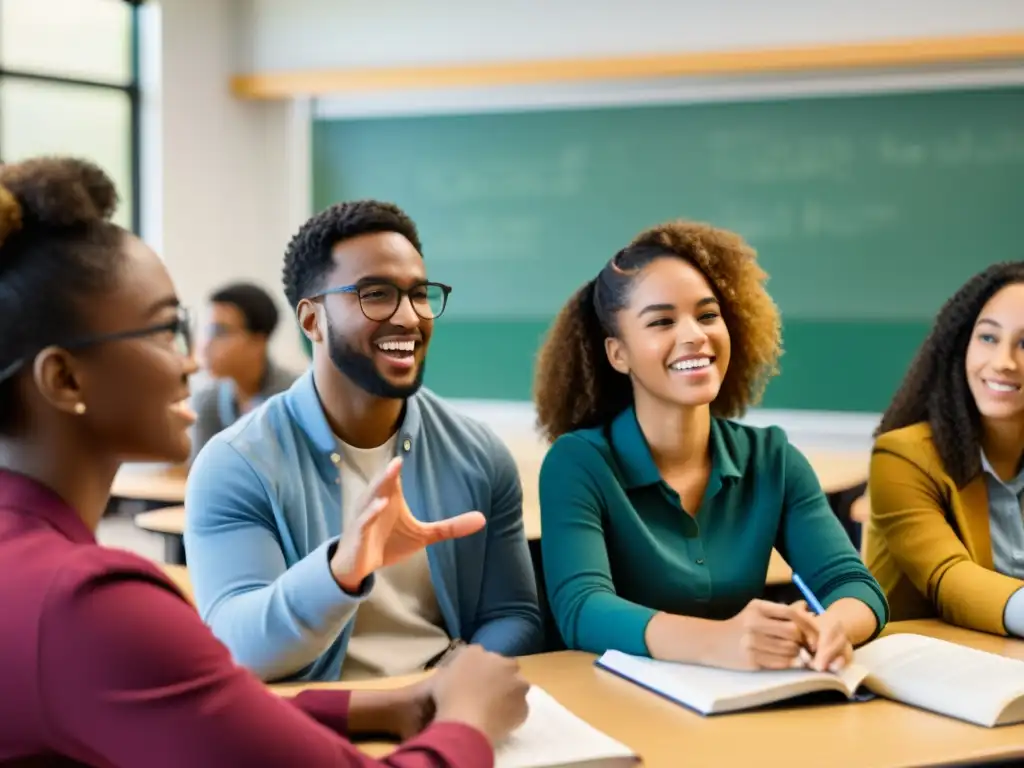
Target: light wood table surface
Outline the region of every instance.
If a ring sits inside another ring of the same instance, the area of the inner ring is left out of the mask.
[[[792,569],[779,553],[774,548],[771,553],[766,580],[766,586],[777,586],[792,583]]]
[[[116,476],[112,487],[111,496],[126,499],[180,504],[184,503],[187,472],[187,468],[180,465],[152,464],[138,464],[130,463],[122,466]]]
[[[163,563],[159,565],[174,584],[182,591],[189,601],[194,603],[194,598],[191,584],[188,572],[186,567],[180,565]]]
[[[870,451],[855,452],[807,451],[805,455],[815,472],[824,492],[830,494],[851,488],[867,481],[870,462]]]
[[[879,768],[963,764],[971,761],[1024,760],[1024,725],[988,729],[881,699],[862,703],[834,704],[703,717],[594,666],[594,655],[567,651],[520,658],[523,674],[580,717],[637,752],[649,768],[677,768],[681,766],[785,766],[789,768]],[[1024,642],[983,635],[927,621],[893,624],[888,631],[927,634],[1024,660]],[[417,676],[347,686],[339,683],[270,686],[276,692],[287,696],[305,688],[387,688],[413,681]],[[363,747],[373,755],[386,754],[394,745],[374,744]]]
[[[136,514],[133,519],[134,524],[140,529],[163,535],[164,551],[164,560],[169,564],[184,565],[185,561],[183,538],[185,523],[185,507],[181,505],[161,508]]]
[[[144,530],[161,534],[182,536],[184,532],[185,520],[185,506],[173,506],[136,514],[134,518],[135,525]]]

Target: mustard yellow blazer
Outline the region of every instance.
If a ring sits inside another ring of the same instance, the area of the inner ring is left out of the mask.
[[[996,634],[1007,634],[1003,619],[1006,602],[1024,582],[994,571],[986,481],[981,473],[960,489],[947,475],[932,440],[930,427],[923,423],[880,435],[873,449],[869,480],[871,514],[866,533],[865,561],[887,596],[892,621],[938,617],[954,625]]]

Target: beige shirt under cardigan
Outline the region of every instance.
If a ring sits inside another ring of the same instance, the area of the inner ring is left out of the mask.
[[[407,674],[418,671],[447,648],[450,642],[436,598],[425,550],[421,550],[407,560],[377,571],[374,586],[369,596],[358,608],[341,673],[342,680],[355,680]],[[359,449],[339,441],[343,529],[352,524],[362,511],[359,507],[369,484],[395,455],[395,436],[382,445],[371,449]]]

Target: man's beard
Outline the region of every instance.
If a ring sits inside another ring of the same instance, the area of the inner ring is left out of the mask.
[[[373,396],[391,399],[405,399],[416,393],[422,384],[425,368],[425,359],[418,367],[416,378],[413,383],[405,386],[398,386],[391,383],[381,375],[375,366],[372,358],[358,351],[334,333],[334,329],[328,324],[327,332],[328,354],[335,367],[358,386]]]

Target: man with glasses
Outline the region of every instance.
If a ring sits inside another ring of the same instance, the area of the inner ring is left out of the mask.
[[[510,656],[542,650],[542,629],[535,583],[523,527],[519,476],[510,452],[491,430],[454,410],[422,385],[428,343],[453,289],[427,277],[416,225],[396,206],[373,200],[334,205],[307,222],[289,244],[284,267],[285,292],[313,349],[313,367],[285,393],[274,398],[214,438],[198,458],[189,479],[185,541],[190,573],[200,613],[238,661],[266,680],[346,680],[405,674],[432,667],[464,641]],[[378,514],[396,519],[385,562],[369,578],[337,540],[343,528],[362,525]],[[479,533],[422,547],[432,524],[471,511],[481,511],[487,523]]]
[[[200,362],[211,380],[195,389],[192,398],[192,406],[197,415],[192,441],[192,461],[212,437],[271,396],[289,388],[296,378],[295,374],[275,364],[269,356],[269,343],[278,323],[278,312],[272,297],[263,289],[255,284],[240,282],[224,286],[213,292],[209,299],[208,322],[201,336],[199,351]]]

